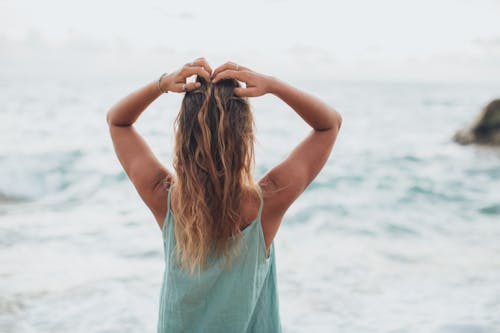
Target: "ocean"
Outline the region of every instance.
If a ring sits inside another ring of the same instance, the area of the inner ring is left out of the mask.
[[[288,210],[275,241],[281,319],[285,332],[407,332],[466,333],[500,332],[500,149],[458,145],[450,140],[456,130],[467,125],[487,102],[500,95],[500,84],[454,83],[319,82],[303,80],[291,83],[324,99],[342,113],[343,125],[330,158],[321,173]],[[0,333],[51,332],[155,332],[163,265],[161,230],[122,170],[113,150],[105,118],[107,110],[123,96],[153,79],[122,78],[54,80],[49,78],[21,79],[0,79]],[[255,177],[256,181],[289,153],[310,130],[300,118],[275,96],[251,99],[257,130]],[[172,168],[173,121],[179,109],[181,95],[170,94],[159,97],[135,124],[161,161]]]

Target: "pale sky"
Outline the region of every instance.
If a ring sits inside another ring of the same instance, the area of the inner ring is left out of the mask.
[[[435,0],[405,1],[401,0],[301,1],[285,0],[240,2],[234,1],[103,1],[91,0],[78,2],[58,0],[33,1],[21,0],[0,0],[0,74],[7,77],[33,74],[63,76],[69,72],[91,73],[112,76],[126,72],[140,75],[175,68],[197,56],[205,56],[215,67],[228,59],[270,74],[309,79],[423,81],[500,81],[500,0]]]

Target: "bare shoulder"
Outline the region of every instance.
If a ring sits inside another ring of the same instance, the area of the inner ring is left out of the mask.
[[[245,229],[247,227],[257,219],[259,214],[260,206],[260,198],[257,192],[253,189],[248,188],[244,188],[242,193],[240,205],[242,221],[241,230]]]

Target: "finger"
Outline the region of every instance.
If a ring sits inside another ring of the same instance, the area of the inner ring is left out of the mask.
[[[200,57],[191,62],[186,64],[185,67],[202,67],[208,72],[211,74],[212,73],[212,69],[204,57]]]
[[[233,70],[248,70],[248,68],[239,65],[233,62],[228,62],[215,69],[216,70],[212,73],[212,77],[214,77],[219,73],[223,71],[228,69]]]
[[[196,74],[197,75],[203,77],[207,82],[210,81],[210,75],[206,70],[206,69],[200,66],[197,66],[193,67],[184,67],[181,73],[185,80],[186,78]]]
[[[232,62],[228,62],[219,67],[213,72],[212,76],[214,77],[219,73],[225,70],[235,70],[239,69],[239,67],[236,63]]]
[[[213,78],[212,83],[215,83],[222,79],[230,78],[238,80],[244,82],[246,82],[247,77],[245,72],[238,71],[232,70],[227,69],[219,73]]]
[[[174,85],[174,91],[179,92],[187,92],[195,90],[201,86],[201,83],[199,82],[191,82],[186,84],[180,83],[178,83]]]
[[[215,69],[212,74],[212,77],[214,77],[219,73],[225,70],[230,69],[229,67],[231,63],[229,62],[228,62],[224,64]]]
[[[236,70],[243,71],[251,71],[246,67],[238,64],[234,64],[237,66]]]
[[[201,57],[199,58],[198,58],[194,61],[193,62],[195,66],[200,66],[204,68],[207,72],[211,74],[212,73],[212,69],[205,58]]]
[[[249,88],[244,88],[238,87],[233,89],[236,96],[243,97],[254,97],[259,96],[259,93],[257,88],[253,87]]]
[[[201,83],[199,82],[189,82],[191,83],[187,83],[185,87],[185,91],[187,92],[195,90],[201,86]]]

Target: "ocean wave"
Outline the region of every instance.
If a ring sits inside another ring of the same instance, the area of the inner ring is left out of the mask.
[[[35,199],[44,195],[63,190],[70,184],[74,165],[83,154],[79,149],[74,151],[53,153],[47,152],[36,155],[24,154],[13,154],[1,157],[4,172],[0,177],[0,192],[7,197],[18,197],[28,199]]]
[[[106,173],[84,160],[92,158],[86,155],[81,149],[59,152],[48,152],[34,155],[26,154],[13,154],[1,157],[4,172],[0,176],[0,203],[15,203],[19,202],[44,200],[70,203],[84,200],[104,186],[125,180],[127,175],[121,170]]]

